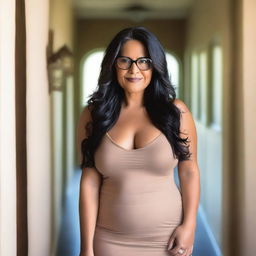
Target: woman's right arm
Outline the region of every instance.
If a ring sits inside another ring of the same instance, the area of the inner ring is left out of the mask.
[[[87,167],[82,169],[82,174],[80,182],[79,208],[80,225],[81,243],[80,256],[94,256],[93,247],[93,240],[95,229],[98,212],[99,200],[99,195],[101,183],[101,175],[95,168],[91,167]],[[77,136],[78,147],[79,157],[80,163],[82,158],[81,149],[81,142],[86,136],[84,127],[89,120],[90,122],[90,114],[87,106],[81,115],[78,123]]]
[[[97,217],[98,213],[99,199],[99,192],[101,181],[101,179],[95,168],[83,168],[80,184],[79,210],[80,220],[81,245],[80,256],[93,256],[93,240],[96,222]]]

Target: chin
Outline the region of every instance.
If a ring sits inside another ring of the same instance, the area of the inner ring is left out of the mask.
[[[135,93],[142,92],[145,90],[145,87],[141,87],[131,86],[132,87],[127,87],[123,88],[124,90],[125,91],[130,93],[134,93],[137,92]]]

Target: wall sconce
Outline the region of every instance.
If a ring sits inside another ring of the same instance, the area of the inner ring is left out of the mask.
[[[48,66],[48,72],[49,88],[50,92],[53,91],[62,91],[65,79],[65,76],[61,61],[59,59],[58,61],[51,63]]]
[[[52,54],[48,59],[48,70],[49,88],[50,92],[53,91],[62,91],[63,87],[65,83],[65,78],[73,74],[73,56],[71,52],[68,47],[65,44],[63,47],[59,49],[56,53]]]

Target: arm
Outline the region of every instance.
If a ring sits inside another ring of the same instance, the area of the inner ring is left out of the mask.
[[[82,169],[82,174],[80,184],[79,207],[80,226],[81,242],[80,256],[93,256],[93,240],[96,222],[98,213],[99,199],[99,192],[101,184],[101,176],[99,172],[95,168],[91,168],[87,167]],[[82,139],[86,136],[84,128],[86,124],[90,119],[90,115],[89,111],[86,107],[81,116],[79,120],[77,132],[77,143],[80,162],[82,156],[80,147]]]
[[[182,195],[183,201],[184,214],[183,225],[187,226],[191,228],[195,229],[196,225],[196,219],[197,211],[199,203],[200,195],[200,177],[198,164],[197,159],[197,137],[195,125],[191,113],[184,103],[178,100],[177,106],[181,109],[182,113],[180,131],[186,133],[181,135],[182,138],[188,137],[189,143],[189,151],[191,152],[191,156],[189,160],[182,161],[178,165],[178,170],[181,186]]]
[[[80,185],[79,209],[80,220],[80,224],[81,242],[80,256],[93,256],[93,240],[96,222],[97,217],[98,213],[99,199],[100,177],[96,170],[93,168],[87,168],[82,170],[82,175]]]
[[[200,196],[200,178],[199,169],[197,161],[197,137],[196,130],[193,118],[191,113],[184,103],[180,100],[176,99],[174,103],[181,111],[181,120],[180,125],[181,137],[185,138],[188,137],[189,150],[191,154],[190,158],[191,159],[179,162],[178,167],[178,171],[180,182],[183,205],[184,216],[182,224],[173,235],[169,248],[171,248],[175,236],[177,240],[176,242],[178,244],[169,252],[174,253],[170,255],[176,255],[179,249],[182,248],[186,249],[186,252],[182,255],[186,256],[192,253],[194,238],[194,234],[196,226],[196,219]]]

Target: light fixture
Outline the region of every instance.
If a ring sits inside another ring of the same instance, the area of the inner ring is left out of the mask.
[[[65,44],[64,46],[60,48],[57,52],[51,55],[48,59],[48,72],[49,86],[50,92],[54,90],[58,90],[60,91],[62,90],[65,83],[65,78],[73,74],[73,56],[71,52],[68,47]]]

